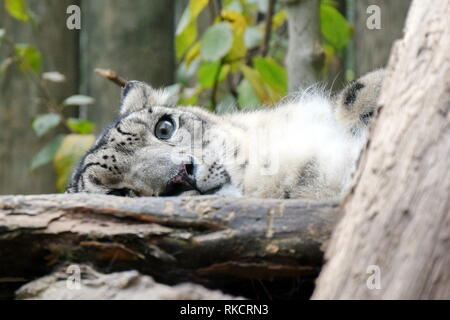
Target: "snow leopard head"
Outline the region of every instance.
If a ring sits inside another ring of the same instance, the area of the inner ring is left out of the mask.
[[[163,90],[157,90],[142,82],[131,81],[122,89],[122,98],[119,117],[104,130],[94,145],[81,160],[72,176],[67,192],[85,192],[109,194],[123,196],[173,196],[183,194],[210,194],[221,188],[230,182],[230,176],[220,161],[225,155],[215,151],[214,145],[223,143],[226,135],[221,128],[215,125],[216,121],[214,115],[199,108],[174,106],[168,93]]]
[[[369,73],[358,79],[350,83],[336,96],[335,101],[336,108],[335,111],[336,120],[343,126],[354,134],[358,135],[365,131],[367,126],[377,111],[379,106],[377,102],[385,73],[385,69],[379,69]]]

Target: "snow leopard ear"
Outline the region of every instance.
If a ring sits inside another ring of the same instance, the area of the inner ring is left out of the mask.
[[[143,82],[137,81],[130,81],[125,84],[122,90],[121,97],[121,101],[120,114],[123,114],[140,110],[147,107],[154,106],[165,106],[172,105],[171,96],[169,92],[163,89],[155,89]]]
[[[382,69],[378,69],[367,74],[351,83],[336,96],[335,103],[335,115],[338,121],[353,134],[356,135],[367,127],[371,120],[378,110],[378,98],[384,77],[385,71]]]

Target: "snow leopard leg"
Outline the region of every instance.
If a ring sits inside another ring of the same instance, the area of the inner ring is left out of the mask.
[[[377,102],[384,76],[384,69],[380,69],[369,73],[347,85],[335,98],[335,111],[336,119],[348,130],[354,135],[358,135],[365,131],[371,119],[376,113],[378,109]]]

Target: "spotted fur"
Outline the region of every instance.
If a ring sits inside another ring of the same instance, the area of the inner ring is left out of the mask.
[[[141,82],[133,81],[128,83],[123,90],[119,117],[101,133],[95,144],[83,158],[72,175],[68,192],[85,192],[111,194],[121,196],[164,196],[206,194],[276,198],[298,198],[308,200],[329,200],[339,198],[349,185],[360,151],[365,142],[369,123],[377,108],[376,102],[383,77],[383,70],[371,73],[351,84],[335,97],[330,97],[318,89],[307,91],[274,107],[267,107],[254,111],[217,115],[197,107],[174,106],[168,93],[162,90],[156,90]]]

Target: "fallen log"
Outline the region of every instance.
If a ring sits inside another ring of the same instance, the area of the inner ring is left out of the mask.
[[[145,275],[149,275],[159,282],[172,285],[184,282],[192,282],[237,295],[257,298],[260,290],[268,291],[267,284],[260,284],[266,279],[282,294],[287,294],[285,284],[296,284],[299,290],[296,294],[306,298],[312,293],[311,283],[321,269],[324,247],[338,218],[338,209],[335,203],[307,203],[295,200],[224,198],[211,196],[160,198],[129,198],[101,195],[74,194],[66,195],[0,196],[0,285],[4,295],[9,295],[20,285],[47,274],[60,264],[85,263],[104,273],[126,270],[136,270]],[[299,280],[309,280],[309,290],[298,286]],[[255,283],[260,286],[259,290],[252,287]]]
[[[79,283],[71,282],[71,277],[63,267],[50,275],[42,277],[23,286],[16,292],[16,298],[21,299],[46,300],[219,300],[242,299],[242,298],[226,295],[216,290],[209,290],[199,285],[187,283],[172,286],[156,283],[151,277],[142,275],[135,270],[104,274],[99,273],[87,266],[82,265],[78,267],[82,272],[83,277]]]

